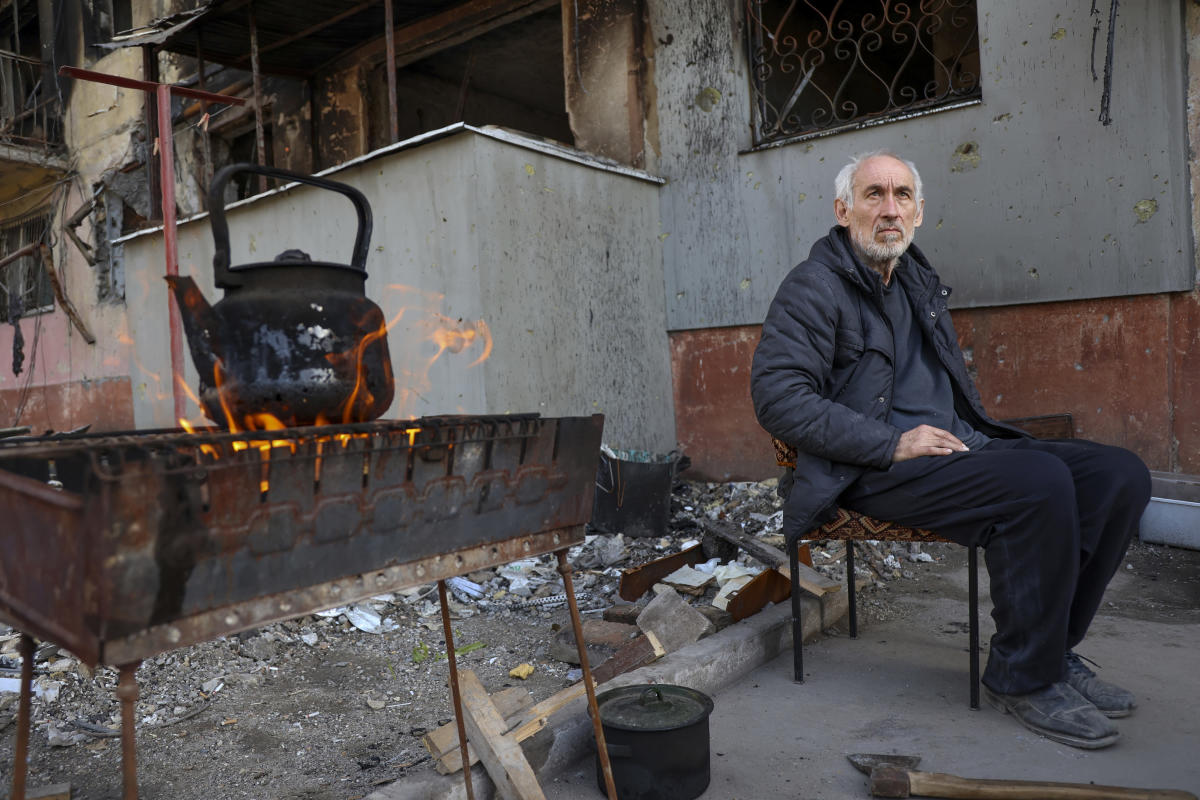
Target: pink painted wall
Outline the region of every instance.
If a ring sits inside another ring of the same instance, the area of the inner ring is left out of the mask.
[[[953,315],[963,349],[990,414],[1000,418],[1067,412],[1074,416],[1076,436],[1128,447],[1138,453],[1152,469],[1200,473],[1200,300],[1195,292],[954,311]],[[670,335],[678,439],[693,465],[689,477],[713,480],[760,479],[777,474],[768,439],[755,422],[748,386],[750,364],[759,333],[758,325],[675,332]]]

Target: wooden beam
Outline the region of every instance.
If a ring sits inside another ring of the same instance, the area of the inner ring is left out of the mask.
[[[439,51],[471,39],[493,29],[541,11],[559,6],[561,0],[475,0],[400,26],[394,29],[395,68],[399,68]],[[375,40],[318,66],[314,72],[337,72],[361,62],[372,64],[386,57],[386,36]]]
[[[465,670],[458,673],[462,698],[463,716],[469,742],[480,753],[480,758],[492,779],[502,800],[545,800],[545,796],[532,769],[515,739],[506,737],[504,721],[477,677],[471,670]]]
[[[452,721],[441,726],[423,736],[422,741],[432,758],[438,762],[438,771],[444,773],[456,771],[461,768],[461,759],[456,724]],[[527,690],[521,687],[509,687],[491,695],[493,702],[505,720],[509,730],[516,724],[517,716],[534,705],[532,697]],[[479,759],[473,753],[472,764]],[[454,766],[448,767],[448,761],[452,761]]]
[[[773,567],[784,576],[790,578],[787,554],[777,548],[768,545],[729,523],[699,518],[699,524],[704,530],[733,543],[753,557],[768,566]],[[840,590],[841,584],[828,578],[805,564],[800,563],[797,582],[802,588],[818,597],[830,592]]]
[[[506,707],[511,706],[512,699],[504,696],[510,689],[503,690],[491,696],[494,705],[504,717],[505,737],[517,743],[524,741],[545,727],[549,717],[571,702],[585,695],[584,683],[579,682],[564,689],[535,705],[527,705],[511,714],[507,713]],[[444,744],[450,737],[454,744],[437,757],[437,769],[439,773],[448,774],[462,769],[461,751],[458,747],[456,726],[452,723],[444,727],[449,728],[449,737],[438,733],[439,744]],[[474,746],[467,748],[472,765],[481,760]]]

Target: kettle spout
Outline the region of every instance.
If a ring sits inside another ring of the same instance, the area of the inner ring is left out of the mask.
[[[174,295],[183,323],[194,365],[202,380],[214,374],[214,368],[217,362],[222,360],[222,339],[223,325],[219,317],[190,276],[178,276],[166,275],[165,279]]]

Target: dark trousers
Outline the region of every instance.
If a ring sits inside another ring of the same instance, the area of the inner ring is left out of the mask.
[[[996,628],[982,681],[994,691],[1021,695],[1064,679],[1065,654],[1083,639],[1109,582],[1122,559],[1151,495],[1148,469],[1136,455],[1124,449],[1083,440],[998,439],[975,451],[944,456],[927,456],[893,464],[889,470],[869,470],[843,494],[838,503],[861,513],[932,531],[957,543],[984,547]]]

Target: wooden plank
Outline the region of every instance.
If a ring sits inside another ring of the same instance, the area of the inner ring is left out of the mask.
[[[29,790],[25,793],[26,800],[71,800],[72,790],[70,784],[64,783],[60,783]]]
[[[735,526],[725,522],[700,518],[699,523],[703,529],[731,542],[764,564],[774,568],[790,580],[790,573],[787,554],[780,550],[764,543]],[[800,563],[796,582],[802,588],[818,597],[841,588],[840,583],[828,578],[807,565]]]
[[[598,666],[592,669],[593,678],[596,684],[602,684],[621,674],[654,661],[656,656],[653,646],[644,634],[640,635],[624,644],[611,656]]]
[[[506,736],[518,743],[532,736],[544,727],[549,717],[576,698],[586,695],[583,683],[579,682],[558,692],[535,705],[528,705],[511,715],[505,715]],[[448,774],[456,772],[462,768],[461,751],[457,745],[457,726],[451,722],[448,726],[454,739],[454,749],[446,750],[438,760],[437,769],[439,773]],[[471,765],[477,763],[481,759],[468,741],[468,751]],[[500,698],[508,689],[491,696],[495,705],[500,711]]]
[[[726,609],[735,621],[739,621],[758,612],[769,603],[777,603],[791,596],[791,581],[775,568],[768,568],[754,578],[730,597]]]
[[[546,800],[534,773],[516,740],[505,736],[505,727],[503,719],[475,674],[469,670],[459,671],[459,681],[464,723],[470,744],[480,753],[480,759],[494,782],[498,795],[505,800]]]
[[[696,545],[688,549],[647,563],[639,567],[630,568],[622,571],[619,589],[619,597],[632,602],[637,600],[656,583],[662,578],[683,566],[694,565],[706,561],[702,545]]]
[[[461,769],[461,756],[459,745],[457,726],[455,722],[450,722],[424,735],[421,740],[433,759],[440,762],[448,755],[452,754],[455,766],[447,771],[451,772]],[[505,720],[508,728],[512,728],[520,714],[533,706],[533,699],[527,690],[521,687],[509,687],[491,695],[493,702]],[[479,759],[473,758],[472,764]]]

